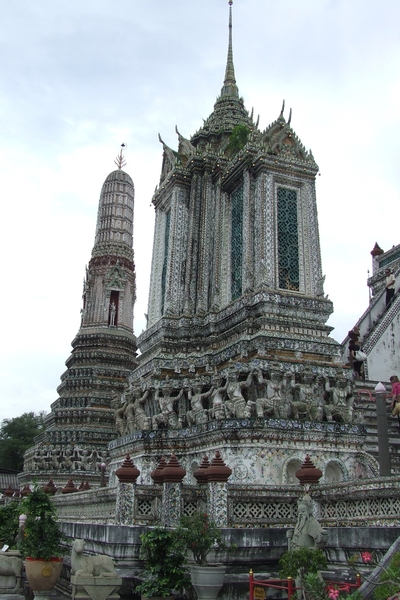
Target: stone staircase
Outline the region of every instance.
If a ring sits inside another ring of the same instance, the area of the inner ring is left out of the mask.
[[[368,390],[374,397],[374,389],[378,382],[376,381],[357,381],[355,389],[355,399],[354,406],[355,412],[362,415],[362,423],[365,427],[367,431],[367,435],[363,449],[378,460],[378,449],[377,422],[375,401],[369,399],[368,393],[363,393],[362,390]],[[387,392],[386,402],[387,406],[387,417],[388,427],[389,447],[391,462],[391,475],[400,474],[400,424],[397,418],[392,417],[391,412],[391,384],[384,382]]]

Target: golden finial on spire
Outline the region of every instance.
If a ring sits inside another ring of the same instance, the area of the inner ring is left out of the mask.
[[[116,159],[115,158],[114,162],[120,170],[127,164],[125,158],[124,158],[122,153],[124,148],[126,148],[126,144],[124,143],[122,143],[120,152]]]

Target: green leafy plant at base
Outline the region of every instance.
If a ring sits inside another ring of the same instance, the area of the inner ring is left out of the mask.
[[[170,596],[173,590],[181,590],[189,584],[189,578],[184,567],[185,557],[185,550],[182,544],[176,535],[175,532],[161,527],[156,527],[150,531],[141,535],[141,543],[140,556],[145,562],[145,569],[142,573],[143,581],[136,589],[142,596],[153,597],[165,597]]]
[[[400,591],[400,552],[394,554],[387,568],[381,572],[379,583],[374,592],[374,600],[384,600],[396,594]]]
[[[350,594],[346,595],[346,600],[363,600],[363,597],[361,593],[357,590],[356,590]]]
[[[221,529],[216,525],[214,521],[210,520],[206,513],[195,513],[190,516],[185,516],[181,518],[179,526],[176,531],[176,534],[186,549],[192,552],[195,562],[200,565],[207,565],[206,558],[212,550],[223,550],[228,547],[224,542],[222,536]]]
[[[20,503],[16,501],[11,501],[0,508],[0,540],[5,544],[12,548],[15,544],[15,540],[19,531],[19,525]]]
[[[328,594],[325,581],[321,578],[318,572],[314,573],[307,573],[304,577],[302,581],[306,598],[309,600],[330,600]]]
[[[327,585],[320,575],[319,573],[309,573],[304,576],[302,581],[305,599],[310,600],[337,600],[343,591],[345,594],[345,600],[362,600],[362,596],[358,590],[356,590],[350,594],[350,586],[345,584],[333,584]]]
[[[380,565],[379,579],[377,578],[372,579],[363,574],[363,579],[369,583],[374,585],[375,587],[373,596],[375,600],[391,600],[399,597],[400,593],[400,552],[396,552],[392,557],[387,567]],[[358,563],[370,564],[372,567],[376,567],[379,563],[374,559],[373,552],[365,551],[356,554],[349,558],[348,564],[353,570],[358,571]]]
[[[57,557],[61,556],[62,552],[60,544],[63,541],[64,537],[56,520],[56,510],[49,496],[41,489],[36,487],[33,492],[22,501],[20,507],[21,512],[27,515],[25,527],[23,536],[18,545],[18,547],[23,557],[31,557],[35,559],[39,559],[48,560],[53,557]]]
[[[280,577],[283,579],[290,577],[294,578],[299,577],[303,580],[306,574],[313,573],[318,573],[318,571],[327,567],[327,560],[322,550],[321,549],[299,548],[301,549],[286,552],[281,558],[279,562],[280,572]]]

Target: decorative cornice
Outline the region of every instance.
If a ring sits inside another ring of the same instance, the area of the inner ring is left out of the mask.
[[[151,442],[154,446],[158,442],[167,452],[169,447],[178,448],[181,453],[187,448],[193,448],[195,444],[203,447],[205,443],[205,436],[217,437],[219,441],[217,446],[221,447],[223,441],[231,439],[242,440],[249,438],[255,440],[257,436],[265,441],[278,439],[283,440],[285,433],[293,443],[297,439],[303,442],[305,434],[309,440],[321,443],[322,439],[327,442],[337,440],[339,436],[348,443],[358,446],[363,443],[367,434],[365,427],[361,425],[331,422],[319,422],[288,420],[272,418],[257,418],[255,419],[228,419],[220,421],[216,420],[179,430],[160,430],[138,431],[110,442],[108,449],[112,452],[127,445],[132,448],[133,443],[144,444]]]

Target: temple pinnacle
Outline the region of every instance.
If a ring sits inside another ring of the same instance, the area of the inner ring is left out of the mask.
[[[122,153],[124,148],[126,147],[126,144],[124,143],[121,144],[121,149],[119,154],[114,161],[120,171],[127,163]]]
[[[237,97],[239,97],[238,88],[236,84],[233,60],[232,35],[232,8],[233,0],[229,0],[229,35],[228,52],[226,68],[225,75],[224,84],[221,91],[221,96],[230,95]]]

